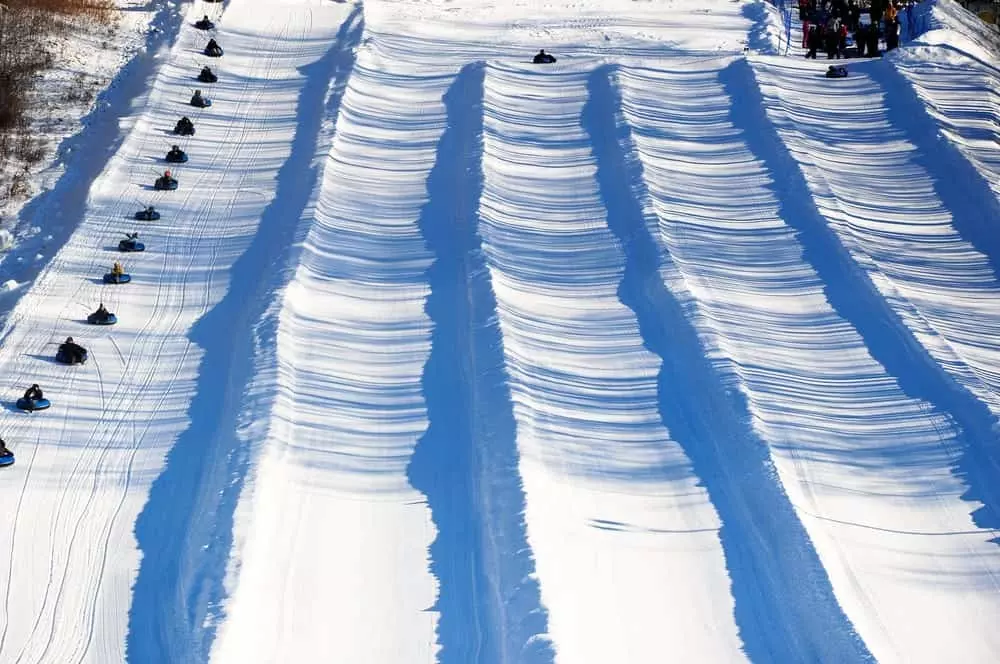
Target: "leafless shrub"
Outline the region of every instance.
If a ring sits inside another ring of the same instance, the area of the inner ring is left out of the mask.
[[[44,157],[45,145],[30,138],[25,130],[25,118],[29,110],[30,91],[34,80],[40,72],[52,66],[54,57],[54,45],[62,34],[86,22],[102,24],[113,24],[118,16],[113,0],[6,0],[0,8],[0,168],[14,157],[26,163],[35,163]],[[87,90],[79,101],[90,101],[93,97],[92,91]]]

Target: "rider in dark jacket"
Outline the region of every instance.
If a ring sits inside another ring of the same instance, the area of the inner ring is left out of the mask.
[[[534,56],[533,61],[534,64],[547,64],[556,62],[556,58],[550,54],[545,53],[544,49],[540,49],[539,53]]]
[[[69,357],[78,362],[82,361],[86,352],[84,348],[75,342],[72,337],[68,337],[62,345],[62,349]]]
[[[24,399],[28,401],[37,401],[43,399],[43,393],[41,389],[38,384],[34,384],[26,390],[24,394]]]

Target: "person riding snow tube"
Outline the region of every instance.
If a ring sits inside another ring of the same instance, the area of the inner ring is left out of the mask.
[[[188,161],[188,155],[176,145],[173,145],[166,155],[165,160],[170,163],[184,163]]]
[[[194,27],[200,30],[211,30],[215,28],[215,24],[211,21],[207,15],[204,15],[202,19],[194,23]]]
[[[15,458],[13,453],[6,445],[5,441],[0,438],[0,467],[9,466],[15,462]]]
[[[38,384],[34,384],[26,390],[23,397],[17,400],[16,405],[19,409],[29,411],[43,410],[48,408],[50,404],[49,400],[44,397],[41,389]]]
[[[73,365],[76,364],[82,364],[86,362],[89,354],[85,348],[75,343],[72,337],[68,337],[64,343],[60,344],[56,356],[56,360],[61,363]]]
[[[550,54],[545,53],[544,49],[540,49],[539,53],[534,56],[533,61],[534,64],[550,64],[556,62],[556,58]]]
[[[198,81],[205,83],[215,83],[218,81],[218,77],[208,66],[204,66],[197,78]]]
[[[828,78],[843,78],[848,76],[848,72],[846,66],[832,66],[832,64],[824,75]]]
[[[223,49],[219,45],[214,38],[209,40],[203,51],[204,55],[211,57],[221,57],[223,54]]]
[[[178,187],[178,183],[177,179],[171,176],[171,173],[168,169],[164,174],[155,181],[154,186],[155,190],[176,190]]]
[[[155,221],[160,219],[161,215],[153,206],[148,206],[145,208],[135,213],[134,217],[136,220],[149,221]]]
[[[116,323],[117,319],[115,315],[107,310],[102,303],[101,303],[96,311],[88,315],[87,320],[88,324],[101,325],[112,325]]]
[[[174,134],[184,136],[191,136],[195,134],[195,129],[192,121],[185,116],[178,121],[173,131]]]
[[[119,251],[126,252],[141,252],[145,250],[145,245],[141,242],[138,241],[139,233],[135,232],[133,233],[126,234],[126,239],[120,241],[118,247]]]
[[[192,97],[190,101],[190,105],[200,108],[205,108],[211,106],[212,103],[210,99],[203,97],[200,90],[196,90]]]
[[[131,276],[125,272],[124,268],[120,262],[115,262],[111,272],[104,275],[103,281],[108,284],[125,284],[131,282]]]

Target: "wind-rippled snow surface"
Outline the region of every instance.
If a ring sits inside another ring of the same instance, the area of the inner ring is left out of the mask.
[[[68,200],[86,200],[76,230],[12,308],[2,331],[0,369],[8,378],[0,431],[18,460],[0,473],[0,663],[344,662],[371,664],[659,664],[663,662],[994,662],[1000,660],[1000,232],[996,41],[949,0],[920,6],[904,48],[882,59],[849,62],[847,79],[825,79],[826,62],[805,61],[776,9],[756,2],[366,2],[237,0],[187,6],[150,62],[149,89],[122,122],[121,146],[97,178],[59,183]],[[188,152],[176,192],[156,192],[150,186],[174,142]],[[56,345],[71,334],[91,352],[87,365],[69,367],[53,362]],[[30,416],[12,403],[34,381],[54,405]],[[120,257],[134,280],[126,286],[105,286],[99,277]],[[119,316],[115,327],[87,327],[85,317],[102,302]],[[119,256],[116,242],[137,229],[148,251]],[[177,138],[169,131],[182,114],[194,120],[196,136]],[[156,222],[134,222],[134,211],[152,203],[163,213]],[[200,111],[186,104],[198,85],[214,104]],[[226,50],[218,60],[200,54],[210,36]],[[204,63],[220,76],[216,85],[193,80]],[[530,64],[539,47],[559,57],[553,65]],[[191,27],[206,12],[218,25],[210,34]]]

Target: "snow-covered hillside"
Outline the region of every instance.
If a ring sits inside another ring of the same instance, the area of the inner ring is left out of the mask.
[[[225,8],[196,1],[140,103],[122,123],[122,145],[91,187],[80,225],[7,317],[0,354],[8,384],[0,430],[17,462],[0,470],[1,662],[316,662],[484,664],[718,662],[993,662],[1000,658],[1000,439],[1000,240],[996,43],[949,0],[919,6],[907,46],[880,59],[848,62],[848,79],[825,79],[826,62],[804,61],[778,9],[760,2],[368,2],[353,5],[322,0],[233,0]],[[176,192],[150,190],[172,142],[188,152]],[[85,366],[54,363],[55,346],[70,334],[91,351]],[[27,415],[12,404],[33,381],[41,384],[53,408]],[[120,319],[114,327],[86,326],[85,315],[103,301]],[[105,286],[100,275],[123,255],[133,283]],[[137,230],[149,248],[142,254],[117,254],[121,233]],[[159,221],[132,221],[133,212],[152,203],[163,213]],[[201,111],[185,104],[199,85],[214,104]],[[170,134],[183,113],[196,124],[193,138]],[[211,35],[226,51],[217,61],[199,54]],[[219,18],[212,34],[191,26],[204,12]],[[220,75],[215,85],[193,80],[206,62]],[[559,57],[555,65],[530,64],[539,47]]]

